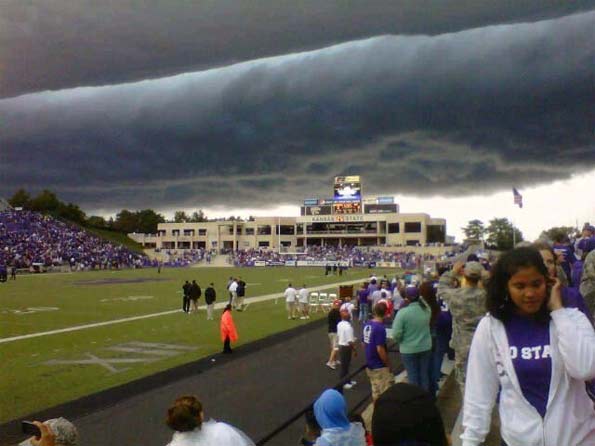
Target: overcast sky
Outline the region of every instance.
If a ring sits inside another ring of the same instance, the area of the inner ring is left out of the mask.
[[[19,187],[54,190],[62,199],[79,203],[88,212],[110,213],[122,208],[152,208],[163,211],[201,208],[223,213],[293,212],[304,197],[329,195],[333,175],[361,174],[365,194],[398,195],[403,212],[424,211],[449,220],[449,233],[458,234],[456,221],[507,215],[511,208],[506,206],[512,185],[531,193],[534,204],[560,190],[581,197],[595,176],[595,2],[517,2],[509,8],[496,1],[425,1],[361,2],[348,9],[339,2],[272,2],[255,2],[249,6],[236,2],[150,2],[142,11],[132,8],[132,2],[5,2],[0,5],[0,156],[0,195],[9,196]],[[562,225],[569,217],[595,220],[594,201],[583,196],[575,213],[568,210],[556,220],[539,218],[535,208],[514,219],[522,227]]]

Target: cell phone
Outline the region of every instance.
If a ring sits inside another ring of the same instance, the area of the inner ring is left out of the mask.
[[[39,438],[41,437],[41,432],[39,427],[32,422],[30,421],[23,421],[21,422],[22,432],[25,434],[31,435],[36,437]]]

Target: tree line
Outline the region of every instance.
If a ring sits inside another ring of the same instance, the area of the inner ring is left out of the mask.
[[[166,222],[165,216],[150,209],[146,209],[134,211],[123,209],[114,216],[107,219],[101,216],[93,215],[88,216],[78,205],[61,201],[54,192],[45,189],[35,196],[31,196],[25,189],[21,188],[7,201],[14,208],[21,208],[50,215],[56,218],[67,220],[85,227],[114,231],[124,233],[157,233],[157,224]],[[183,211],[175,211],[173,222],[180,223],[188,222],[192,223],[210,221],[201,208],[189,214]],[[241,220],[241,217],[231,216],[227,220]]]
[[[466,227],[461,228],[468,240],[481,241],[485,242],[489,247],[500,250],[505,250],[513,248],[513,242],[517,243],[523,240],[523,233],[517,228],[506,218],[494,218],[488,222],[487,226],[480,220],[476,219],[469,221]],[[541,232],[539,239],[551,241],[555,241],[574,238],[580,235],[578,229],[573,227],[561,226],[548,229]]]

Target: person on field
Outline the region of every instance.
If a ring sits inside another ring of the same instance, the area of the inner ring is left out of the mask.
[[[210,283],[208,287],[206,288],[205,293],[205,300],[207,311],[207,320],[213,320],[214,305],[216,300],[216,292],[213,283]]]
[[[299,307],[301,314],[300,319],[310,319],[309,312],[309,293],[307,289],[305,283],[298,292]]]
[[[190,303],[190,292],[191,286],[190,281],[186,280],[182,287],[183,295],[183,302],[182,309],[185,313],[189,313]]]
[[[231,277],[231,281],[228,287],[228,290],[230,294],[230,303],[234,309],[238,309],[237,302],[238,297],[237,293],[238,285],[237,279]]]
[[[222,314],[220,324],[220,329],[221,339],[223,342],[223,353],[228,354],[232,353],[231,342],[236,342],[239,338],[236,327],[231,314],[232,310],[231,304],[227,304]]]
[[[237,295],[237,300],[236,307],[238,311],[243,311],[246,309],[247,305],[244,304],[245,293],[246,289],[246,282],[240,277],[238,277],[237,282],[237,287],[236,291]]]
[[[297,290],[293,287],[291,283],[289,283],[288,286],[284,292],[284,296],[286,300],[286,307],[288,318],[288,320],[297,318],[297,312],[296,308],[297,302]]]
[[[197,303],[202,294],[202,291],[200,287],[195,280],[193,280],[189,291],[190,307],[190,311],[194,313],[198,311],[198,308]]]
[[[186,395],[176,399],[172,406],[167,410],[166,423],[168,427],[175,431],[173,435],[172,440],[167,446],[254,446],[254,442],[240,430],[226,423],[213,420],[204,421],[204,415],[203,406],[196,396]]]

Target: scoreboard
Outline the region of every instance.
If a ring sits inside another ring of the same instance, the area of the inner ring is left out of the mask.
[[[361,214],[362,211],[361,202],[357,201],[352,202],[334,202],[333,207],[334,214]]]

